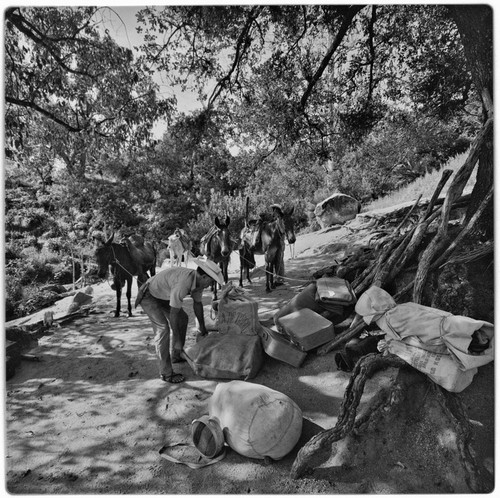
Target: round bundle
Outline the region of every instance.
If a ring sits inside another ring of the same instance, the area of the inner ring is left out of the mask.
[[[262,385],[254,384],[242,381],[232,381],[217,386],[209,402],[209,413],[211,419],[216,419],[223,432],[226,442],[232,449],[240,454],[251,458],[262,459],[269,457],[278,461],[291,451],[300,438],[302,430],[302,413],[297,404],[286,395]]]

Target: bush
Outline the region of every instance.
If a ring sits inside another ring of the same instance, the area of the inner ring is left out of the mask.
[[[51,291],[44,291],[42,292],[38,286],[30,286],[25,289],[23,293],[23,298],[20,304],[20,312],[22,312],[22,316],[30,315],[42,309],[53,305],[56,301],[60,299],[60,295],[58,293]]]
[[[5,305],[6,315],[5,319],[8,321],[24,316],[20,310],[20,306],[22,302],[23,296],[23,287],[18,279],[15,278],[7,272],[5,282]]]
[[[376,125],[360,144],[341,157],[337,166],[328,176],[327,183],[331,189],[330,193],[341,192],[359,199],[376,198],[406,185],[418,178],[437,169],[450,157],[467,148],[468,140],[461,136],[454,125],[444,123],[436,119],[423,116],[416,116],[401,112],[388,116]]]
[[[60,262],[61,258],[60,254],[54,252],[45,246],[40,249],[36,247],[30,246],[22,249],[21,254],[22,257],[27,260],[31,260],[34,264],[39,265],[45,265],[49,263],[56,263]]]

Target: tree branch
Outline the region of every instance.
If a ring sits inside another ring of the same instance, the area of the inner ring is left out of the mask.
[[[227,74],[218,81],[208,101],[208,108],[212,107],[215,101],[219,96],[225,87],[231,80],[231,76],[238,70],[239,64],[248,45],[248,34],[252,25],[257,18],[264,7],[262,6],[254,6],[249,13],[245,24],[238,38],[233,63]]]
[[[420,258],[415,280],[415,285],[413,291],[413,301],[417,303],[421,302],[423,291],[433,258],[444,246],[447,235],[449,218],[453,202],[460,196],[479,158],[484,143],[492,129],[493,125],[493,118],[489,118],[483,126],[471,149],[470,153],[464,164],[459,170],[455,176],[449,189],[443,205],[441,221],[437,233]]]
[[[337,34],[316,72],[312,78],[300,101],[300,109],[303,110],[306,106],[308,100],[315,86],[322,76],[330,61],[346,34],[351,25],[353,19],[359,11],[363,9],[366,5],[353,5],[348,8]]]

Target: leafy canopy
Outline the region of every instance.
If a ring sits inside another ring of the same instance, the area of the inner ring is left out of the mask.
[[[70,173],[82,176],[89,160],[94,160],[102,149],[144,145],[151,140],[151,128],[156,119],[171,112],[172,102],[168,100],[159,101],[156,96],[157,88],[148,73],[135,64],[130,50],[119,46],[101,26],[104,9],[93,7],[63,8],[45,7],[22,8],[8,8],[5,15],[5,53],[6,149],[8,157],[16,157],[30,141],[37,141],[42,134],[53,151],[53,158],[57,157],[65,162]]]

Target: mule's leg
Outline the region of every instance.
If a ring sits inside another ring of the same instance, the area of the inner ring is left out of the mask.
[[[137,285],[138,289],[149,279],[148,275],[145,269],[144,268],[140,268],[138,271],[137,278]],[[130,276],[130,281],[132,282],[132,276]],[[132,283],[131,284],[132,287]]]
[[[272,265],[269,261],[266,264],[266,292],[271,292],[271,289],[273,285]]]
[[[249,284],[253,284],[250,278],[250,271],[251,265],[253,262],[253,267],[255,267],[255,258],[251,253],[249,250],[244,253],[244,265],[243,265],[246,271],[246,277]]]
[[[149,270],[150,276],[154,276],[156,273],[156,260],[151,266]]]
[[[116,295],[116,302],[115,317],[119,317],[120,315],[121,301],[122,288],[122,284],[119,280],[115,279],[114,282],[115,289]]]
[[[224,282],[225,283],[229,282],[228,281],[228,277],[227,268],[228,264],[227,261],[224,260],[219,262],[219,267],[220,267]]]
[[[217,282],[214,281],[211,285],[211,289],[213,294],[213,299],[214,301],[217,300]]]
[[[240,258],[240,269],[239,286],[242,287],[243,287],[243,279],[244,267],[244,263],[243,263]]]
[[[127,278],[127,290],[126,292],[127,302],[128,316],[131,317],[132,315],[131,297],[131,293],[133,281],[132,277],[128,277],[130,278]]]
[[[266,268],[266,292],[271,292],[271,288],[275,288],[274,279],[275,264],[275,260],[277,253],[277,248],[269,247],[265,254]]]

